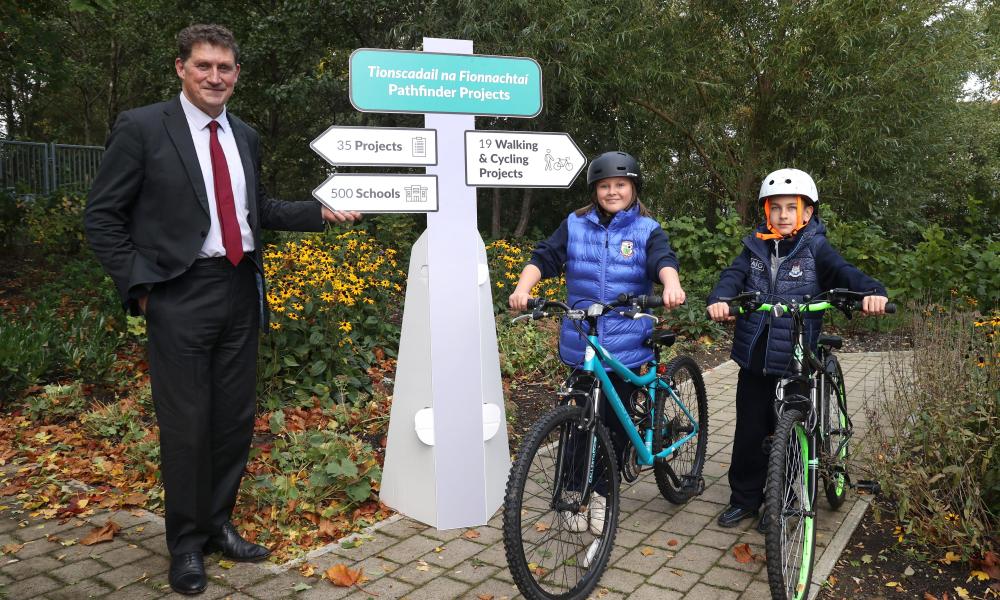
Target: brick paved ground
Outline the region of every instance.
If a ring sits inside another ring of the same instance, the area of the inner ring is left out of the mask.
[[[757,561],[741,565],[732,555],[733,546],[746,542],[754,553],[763,554],[763,538],[748,521],[735,529],[720,529],[714,520],[729,499],[727,473],[735,418],[734,400],[737,368],[730,361],[705,375],[711,408],[705,493],[683,506],[673,506],[660,497],[650,473],[624,488],[619,530],[610,564],[595,596],[609,600],[623,598],[668,600],[677,599],[768,598],[765,566]],[[318,574],[338,562],[363,571],[368,580],[361,589],[336,588],[324,580],[302,577],[296,570],[274,565],[239,565],[223,570],[214,559],[207,561],[211,583],[201,599],[265,600],[288,597],[305,599],[374,598],[383,599],[520,598],[508,571],[504,555],[499,514],[485,526],[478,527],[479,538],[467,540],[463,530],[438,531],[406,518],[395,518],[361,538],[362,544],[348,550],[336,544],[309,559]],[[53,600],[93,598],[139,600],[180,596],[171,593],[167,584],[168,559],[164,543],[162,519],[145,512],[117,512],[64,523],[34,520],[7,506],[0,506],[0,547],[24,544],[19,550],[0,555],[0,600]],[[818,526],[815,581],[824,581],[866,506],[852,493],[840,511],[830,512],[821,500]],[[883,389],[889,358],[884,353],[841,354],[854,425],[863,433],[865,422],[861,400]],[[103,525],[111,517],[123,528],[113,542],[87,547],[60,543],[81,538],[96,525]]]

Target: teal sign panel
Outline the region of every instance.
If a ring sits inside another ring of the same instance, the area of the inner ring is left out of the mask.
[[[410,113],[446,113],[530,118],[538,115],[542,107],[542,77],[539,63],[529,58],[466,54],[454,54],[376,49],[358,49],[350,56],[350,101],[356,109],[363,112]]]

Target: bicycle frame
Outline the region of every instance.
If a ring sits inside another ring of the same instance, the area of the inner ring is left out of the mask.
[[[585,352],[584,365],[578,370],[593,373],[601,384],[602,389],[616,416],[622,424],[626,434],[637,451],[637,464],[644,466],[651,466],[656,459],[666,458],[682,445],[697,435],[700,426],[667,382],[659,378],[655,366],[645,375],[638,375],[615,358],[601,346],[596,335],[587,335],[588,346]],[[653,433],[652,428],[645,430],[645,440],[640,435],[606,372],[606,366],[627,381],[645,388],[651,392],[650,399],[654,397],[656,389],[664,389],[682,410],[693,425],[692,431],[668,447],[654,455],[652,451]]]

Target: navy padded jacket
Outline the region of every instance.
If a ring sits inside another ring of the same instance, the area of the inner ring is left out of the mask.
[[[780,241],[777,246],[786,254],[772,253],[773,241],[764,241],[751,234],[744,238],[744,250],[731,266],[725,270],[708,298],[708,305],[717,302],[719,297],[730,297],[744,291],[757,291],[800,300],[806,295],[815,295],[831,288],[843,288],[886,295],[884,286],[849,263],[834,250],[826,238],[826,226],[815,216],[792,241]],[[788,375],[794,344],[792,338],[792,319],[786,316],[775,318],[768,313],[755,312],[747,316],[738,317],[731,357],[743,368],[749,368],[754,347],[766,328],[764,375]],[[814,352],[821,330],[823,313],[810,313],[805,317],[806,341]],[[756,231],[768,232],[763,223]]]
[[[660,226],[654,219],[639,215],[638,205],[616,214],[606,226],[601,224],[596,212],[592,210],[581,217],[571,213],[567,220],[568,230],[566,273],[568,305],[578,308],[585,308],[595,301],[612,302],[620,293],[637,294],[649,294],[652,290],[652,282],[647,272],[647,241],[651,233]],[[599,320],[598,337],[601,344],[627,367],[635,367],[652,359],[652,351],[641,344],[652,332],[652,323],[647,319],[632,320],[615,315],[610,315]],[[569,366],[580,366],[583,362],[586,340],[568,319],[564,319],[560,337],[560,357]]]

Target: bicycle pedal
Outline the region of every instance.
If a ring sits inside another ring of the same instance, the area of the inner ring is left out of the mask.
[[[881,495],[881,486],[877,481],[871,480],[860,480],[854,484],[855,490],[861,493],[866,493],[874,495]]]

